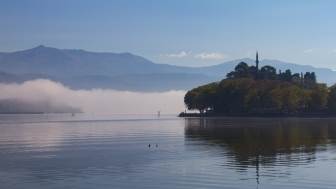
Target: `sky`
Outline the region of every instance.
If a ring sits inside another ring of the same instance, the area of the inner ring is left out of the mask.
[[[249,57],[253,58],[257,49],[262,59],[275,59],[297,63],[336,69],[336,1],[328,0],[231,0],[96,0],[0,0],[0,51],[13,51],[31,48],[41,44],[57,48],[82,49],[93,51],[116,52],[128,52],[143,56],[157,63],[165,63],[184,66],[206,66],[220,63],[230,60]]]

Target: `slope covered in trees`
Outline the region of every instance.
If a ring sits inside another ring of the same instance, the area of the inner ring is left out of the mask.
[[[331,114],[336,113],[336,87],[332,87],[328,88],[325,84],[317,83],[315,74],[314,72],[298,73],[291,73],[291,70],[279,71],[278,74],[274,67],[269,66],[265,66],[259,69],[255,66],[248,66],[245,62],[240,62],[233,71],[227,74],[227,78],[220,81],[197,87],[187,92],[184,99],[185,104],[189,110],[198,110],[201,114],[210,115],[288,115]]]

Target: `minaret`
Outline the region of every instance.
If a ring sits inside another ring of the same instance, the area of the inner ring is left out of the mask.
[[[258,50],[256,53],[256,69],[258,72],[259,68],[259,63],[258,54]]]

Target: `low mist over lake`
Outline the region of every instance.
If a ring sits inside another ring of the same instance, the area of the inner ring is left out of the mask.
[[[158,111],[167,114],[175,114],[184,110],[183,98],[186,91],[149,92],[137,92],[121,91],[105,89],[79,90],[73,90],[59,83],[44,79],[39,79],[35,80],[27,81],[21,84],[0,84],[0,90],[2,91],[0,95],[0,108],[5,99],[7,101],[25,102],[19,105],[29,105],[28,111],[31,107],[36,107],[36,112],[60,112],[60,107],[64,108],[62,112],[71,112],[78,109],[83,112],[90,113],[104,113],[127,114],[154,114]]]

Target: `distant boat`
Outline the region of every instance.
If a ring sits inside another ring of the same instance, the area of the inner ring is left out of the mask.
[[[158,111],[157,114],[158,117],[160,117],[160,111]]]

